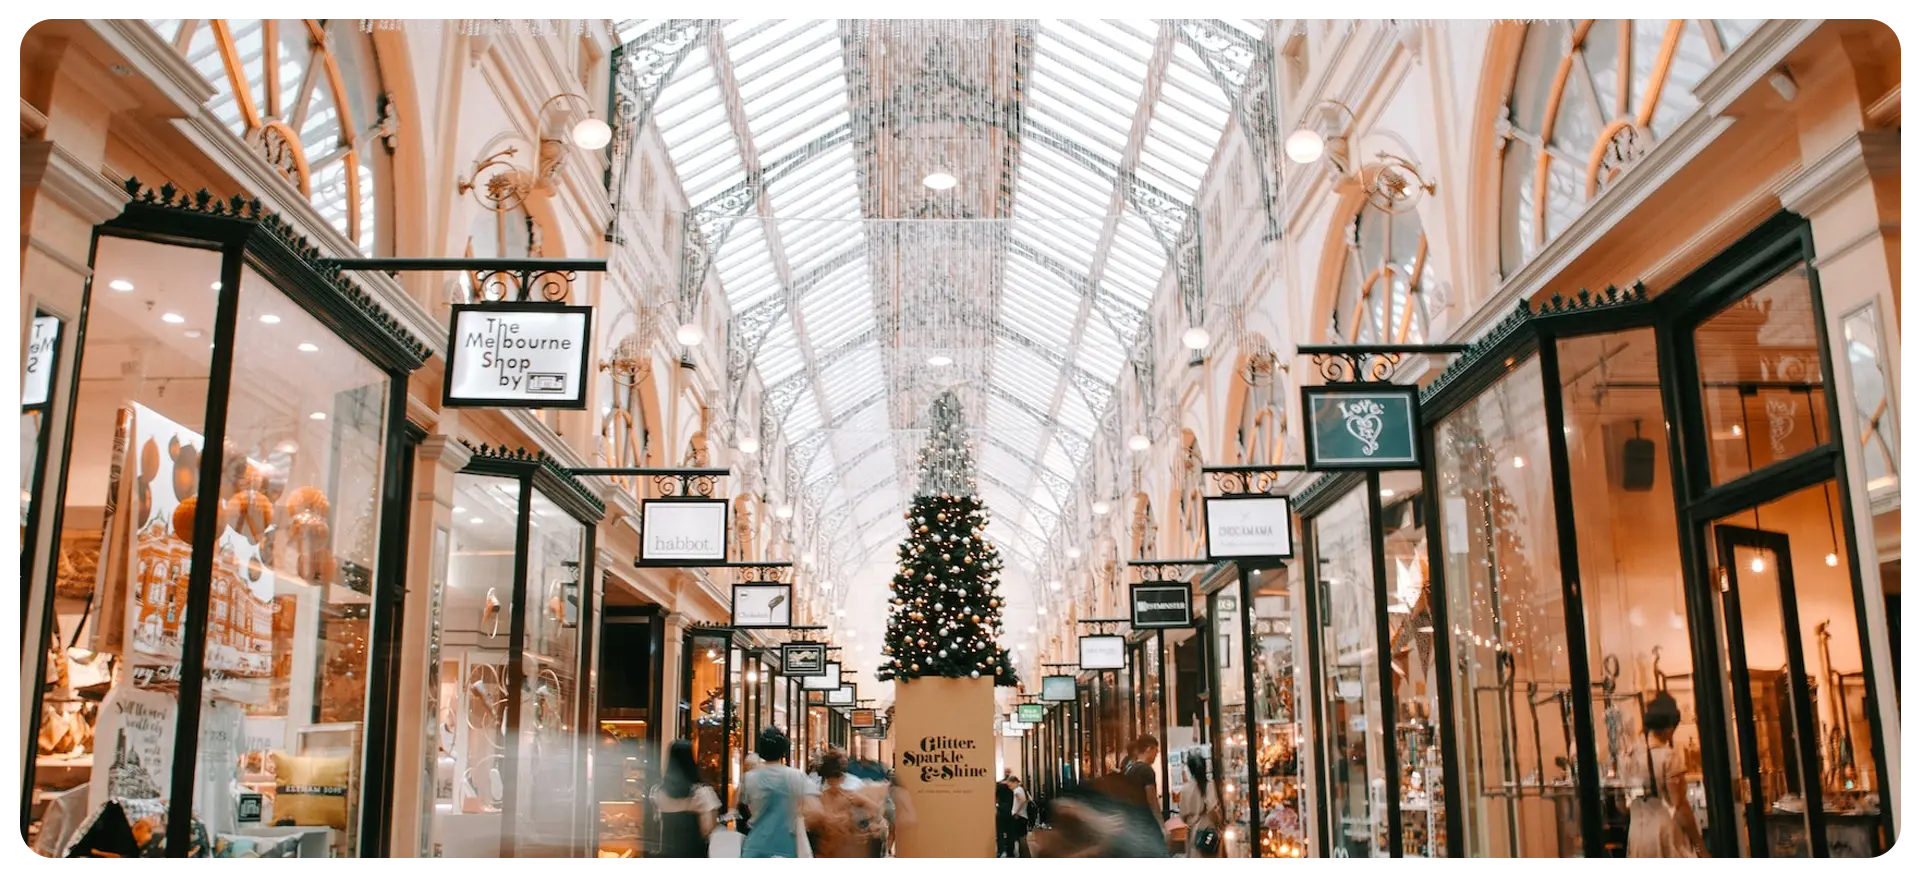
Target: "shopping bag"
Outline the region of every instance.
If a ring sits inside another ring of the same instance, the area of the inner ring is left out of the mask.
[[[713,858],[741,858],[743,839],[743,835],[729,827],[718,827],[709,834],[708,857]]]

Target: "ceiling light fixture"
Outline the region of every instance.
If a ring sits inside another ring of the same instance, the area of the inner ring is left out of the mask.
[[[318,346],[309,342],[303,342],[296,348],[301,352],[310,353],[319,351]]]
[[[180,324],[186,321],[184,316],[174,313],[169,312],[164,314],[160,317],[163,321],[172,324]]]
[[[837,609],[835,613],[836,617],[842,618],[846,617],[846,610],[843,608]]]
[[[1836,553],[1829,552],[1824,558],[1827,566],[1832,567],[1837,567],[1839,563],[1839,558]]]
[[[281,443],[278,447],[279,452],[290,454],[297,453],[299,448],[296,442],[290,440]]]
[[[116,279],[109,282],[109,288],[118,292],[132,292],[135,288],[134,284],[127,280],[123,279]]]
[[[462,506],[457,506],[453,508],[453,513],[463,513],[467,510]]]
[[[944,355],[933,355],[928,358],[927,362],[930,366],[937,367],[944,367],[952,364],[953,360],[949,357]]]
[[[1382,488],[1380,491],[1380,496],[1384,499],[1393,497],[1396,493],[1396,491],[1390,488]]]
[[[758,440],[751,436],[746,436],[741,439],[738,446],[739,451],[744,454],[751,455],[758,452],[760,446]]]
[[[1076,547],[1068,547],[1065,552],[1066,556],[1070,559],[1078,559],[1081,555],[1081,550]]]
[[[1750,567],[1753,572],[1758,573],[1764,572],[1767,567],[1763,558],[1757,556],[1750,562]]]
[[[1526,461],[1524,457],[1520,456],[1514,456],[1512,463],[1513,467],[1517,469],[1526,467]]]
[[[1202,350],[1209,344],[1211,339],[1209,334],[1203,327],[1193,326],[1185,331],[1181,338],[1183,345],[1192,350]]]
[[[1285,141],[1285,150],[1289,159],[1298,164],[1307,164],[1319,160],[1324,154],[1326,145],[1325,138],[1318,132],[1310,128],[1303,127],[1293,132]]]
[[[776,517],[783,520],[790,519],[794,516],[794,510],[792,506],[788,504],[782,503],[776,507],[775,512]]]
[[[309,420],[322,421],[327,419],[327,413],[320,411],[316,411],[309,414]]]
[[[223,287],[222,282],[216,280],[211,283],[210,288],[214,291],[220,291]]]
[[[938,191],[942,191],[950,189],[957,185],[958,180],[955,176],[943,170],[937,170],[930,173],[923,178],[923,183],[926,187]]]
[[[1151,448],[1151,439],[1147,436],[1143,434],[1135,434],[1129,438],[1128,445],[1130,449],[1136,452],[1145,452]]]
[[[192,339],[196,339],[203,336],[203,331],[196,329],[192,330],[188,330],[184,332],[185,337]]]
[[[1110,503],[1103,500],[1091,503],[1091,510],[1094,515],[1105,516],[1111,509]]]
[[[1063,589],[1063,582],[1057,579],[1055,579],[1049,582],[1050,590],[1058,591]]]
[[[258,318],[261,323],[270,325],[280,323],[281,319],[278,315],[272,314],[263,314]]]
[[[1036,610],[1037,615],[1043,617],[1047,615],[1047,610],[1045,606],[1039,606]]]
[[[699,346],[705,339],[704,332],[699,326],[692,323],[681,324],[676,330],[675,335],[677,341],[684,346],[691,347]]]

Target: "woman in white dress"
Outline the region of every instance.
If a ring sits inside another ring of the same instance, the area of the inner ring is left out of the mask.
[[[1180,793],[1177,806],[1180,817],[1187,828],[1187,856],[1191,858],[1219,857],[1224,849],[1218,846],[1210,853],[1202,851],[1201,837],[1206,830],[1219,838],[1222,820],[1221,805],[1215,784],[1208,780],[1205,757],[1197,748],[1186,753],[1185,764],[1188,779]]]

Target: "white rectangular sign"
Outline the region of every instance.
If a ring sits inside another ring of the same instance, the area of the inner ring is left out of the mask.
[[[793,585],[782,583],[742,583],[732,587],[732,609],[731,626],[738,628],[785,628],[791,626]]]
[[[581,409],[586,405],[585,379],[590,353],[592,308],[542,303],[492,303],[454,306],[443,400],[445,406],[519,407]]]
[[[802,686],[804,690],[813,691],[833,691],[839,687],[841,676],[841,663],[837,661],[829,661],[824,666],[824,670],[820,675],[802,677]]]
[[[52,380],[57,364],[55,357],[60,326],[59,318],[51,316],[36,316],[33,320],[31,333],[23,375],[22,400],[23,407],[33,407],[46,404],[49,399]]]
[[[826,704],[830,706],[852,706],[856,704],[856,686],[849,684],[844,684],[833,690],[826,693]]]
[[[1290,499],[1284,496],[1251,495],[1205,498],[1205,508],[1208,560],[1250,558],[1290,558],[1293,554]]]
[[[641,564],[664,565],[691,565],[726,562],[729,505],[723,500],[704,500],[668,499],[643,501],[640,551],[638,559]]]
[[[1124,637],[1112,635],[1091,635],[1079,637],[1079,668],[1090,670],[1102,670],[1123,669],[1126,665],[1126,646]]]
[[[1075,676],[1064,675],[1062,676],[1046,676],[1042,680],[1041,700],[1048,702],[1071,702],[1077,699],[1077,682]]]

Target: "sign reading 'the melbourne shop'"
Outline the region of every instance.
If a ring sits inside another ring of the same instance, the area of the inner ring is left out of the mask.
[[[1305,420],[1309,424],[1304,436],[1308,469],[1413,469],[1421,466],[1417,437],[1418,389],[1412,386],[1383,384],[1336,385],[1304,387],[1302,393]]]
[[[586,406],[585,381],[590,353],[592,308],[540,302],[454,304],[443,405],[451,407],[471,406],[582,409]]]

